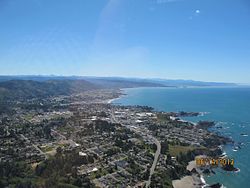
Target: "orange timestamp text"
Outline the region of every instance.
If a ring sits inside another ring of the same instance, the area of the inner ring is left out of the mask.
[[[223,166],[232,165],[233,167],[234,163],[234,159],[224,158],[214,158],[204,157],[198,158],[198,157],[194,160],[196,161],[196,165],[199,166],[205,166],[210,165],[214,166],[212,165],[216,166],[220,165]]]

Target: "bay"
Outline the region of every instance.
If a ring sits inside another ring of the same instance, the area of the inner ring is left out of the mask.
[[[229,158],[233,158],[235,162],[235,167],[239,168],[240,172],[236,173],[230,172],[226,172],[222,170],[216,170],[216,174],[205,178],[207,183],[211,184],[219,182],[228,188],[249,187],[250,173],[250,165],[249,161],[250,155],[250,137],[246,135],[250,135],[250,87],[219,88],[208,88],[140,88],[124,89],[125,96],[113,101],[114,104],[131,105],[145,105],[153,107],[156,111],[175,111],[173,112],[181,111],[206,112],[204,116],[200,116],[195,118],[185,118],[191,121],[208,120],[212,120],[216,122],[216,127],[211,131],[215,131],[220,134],[230,137],[235,141],[234,145],[230,144],[223,147],[223,149],[227,154]],[[238,151],[234,151],[236,147]]]

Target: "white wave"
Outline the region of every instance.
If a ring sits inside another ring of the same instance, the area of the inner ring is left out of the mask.
[[[236,173],[239,173],[240,172],[240,168],[236,168],[238,169],[234,172]]]
[[[225,151],[218,157],[221,158],[226,158],[227,157],[227,153]]]
[[[210,113],[211,112],[201,112],[200,111],[199,116],[204,116]]]
[[[221,155],[221,156],[226,155],[228,154],[224,151]]]
[[[206,182],[203,175],[202,176],[201,174],[200,179],[203,185],[202,188],[207,188],[205,187],[209,186]]]

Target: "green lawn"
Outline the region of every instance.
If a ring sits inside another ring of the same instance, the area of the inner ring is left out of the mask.
[[[196,148],[192,146],[188,146],[174,145],[170,145],[169,143],[169,152],[171,156],[177,156],[180,152],[185,153],[189,151],[189,150],[193,150]]]

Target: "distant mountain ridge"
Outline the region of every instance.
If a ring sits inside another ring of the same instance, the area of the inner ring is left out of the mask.
[[[83,92],[88,90],[105,89],[119,89],[123,88],[144,87],[195,87],[218,86],[226,87],[231,86],[237,86],[237,84],[231,83],[204,82],[199,81],[185,80],[177,80],[155,79],[130,78],[114,77],[93,77],[71,76],[66,77],[62,76],[0,76],[0,100],[7,99],[24,99],[36,97],[46,97],[62,95],[70,95],[70,94]]]
[[[197,87],[201,87],[218,86],[218,87],[220,86],[224,87],[231,86],[238,86],[238,84],[234,83],[215,82],[206,82],[202,81],[188,80],[181,80],[183,79],[176,80],[160,79],[153,79],[155,83],[160,83],[166,85],[180,87],[190,86]]]
[[[152,79],[146,78],[132,78],[114,77],[84,77],[85,79],[86,80],[94,83],[97,80],[102,80],[109,81],[113,80],[120,81],[126,81],[139,82],[143,83],[144,82],[148,82],[156,84],[160,84],[169,87],[198,87],[219,86],[223,87],[234,86],[238,86],[238,84],[234,83],[213,82],[208,82],[189,80],[180,80],[182,79],[176,80],[165,79],[151,78]]]
[[[59,80],[85,80],[91,83],[100,85],[104,87],[113,87],[117,88],[132,87],[154,87],[159,86],[159,87],[163,86],[182,87],[197,87],[218,86],[238,86],[238,84],[234,83],[213,82],[209,82],[190,80],[183,80],[179,79],[179,80],[164,79],[152,78],[153,79],[145,78],[135,78],[113,77],[105,77],[83,76],[31,76],[27,76],[23,75],[25,76],[0,76],[0,82],[11,80],[29,80],[38,81]]]
[[[144,82],[135,81],[117,80],[101,80],[103,79],[92,81],[85,80],[78,78],[79,79],[73,78],[65,77],[53,79],[50,77],[43,77],[40,79],[36,77],[31,80],[31,77],[21,77],[21,79],[17,79],[15,76],[13,80],[10,76],[7,80],[6,77],[0,81],[0,100],[7,99],[26,99],[36,97],[45,97],[63,95],[68,95],[76,93],[79,93],[90,90],[103,89],[116,89],[120,88],[143,87],[164,87],[164,85],[156,83]]]

